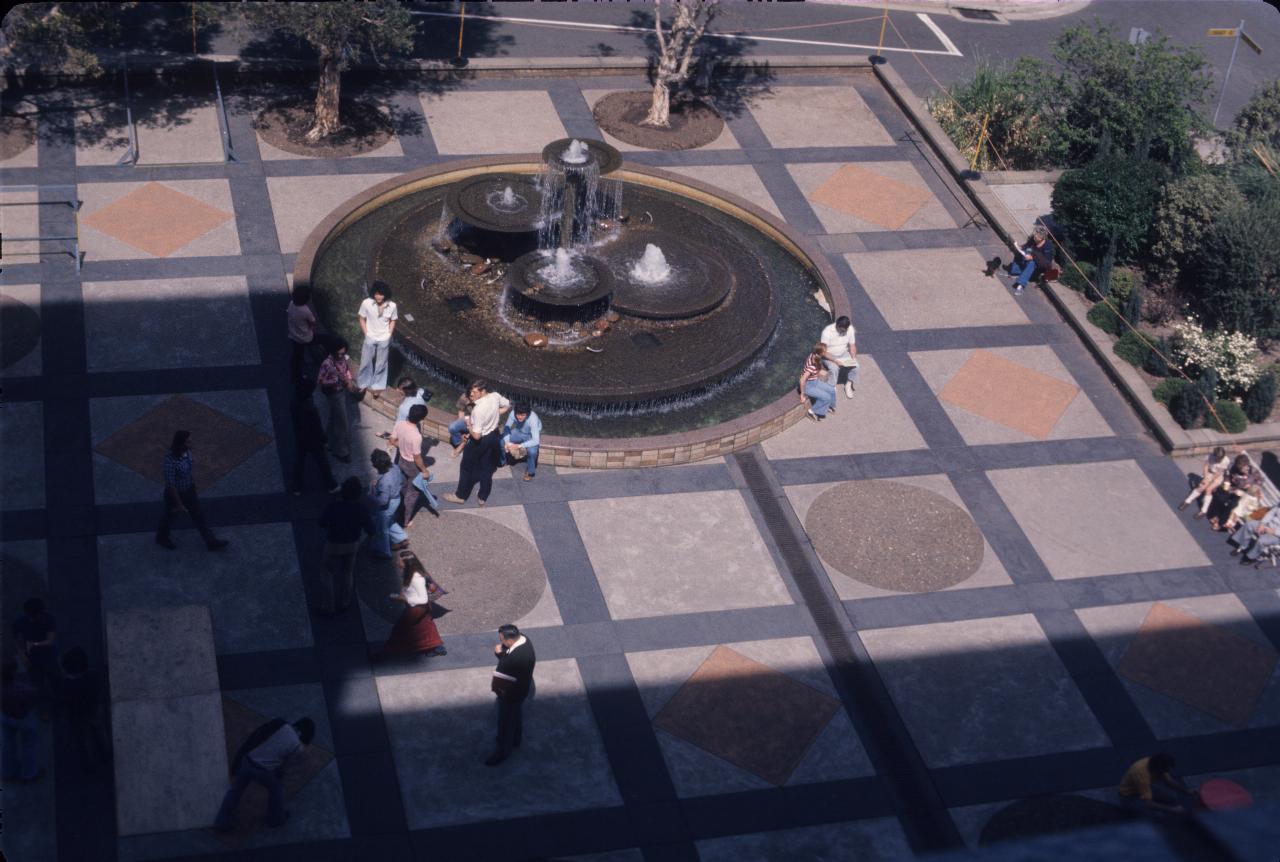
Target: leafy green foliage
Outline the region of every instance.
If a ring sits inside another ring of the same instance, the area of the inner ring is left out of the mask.
[[[984,145],[977,167],[982,170],[1010,169],[1018,170],[1039,168],[1054,161],[1053,147],[1054,137],[1051,108],[1053,95],[1052,79],[1041,60],[1023,56],[1013,65],[997,64],[985,58],[979,58],[972,78],[952,85],[947,92],[930,100],[929,110],[968,161],[972,161],[981,131],[981,119],[988,115],[987,133],[990,146]]]
[[[1129,289],[1121,303],[1121,314],[1129,324],[1136,327],[1140,323],[1142,308],[1142,289],[1134,284]]]
[[[1280,337],[1280,187],[1256,201],[1229,210],[1206,231],[1198,253],[1193,259],[1195,290],[1190,296],[1208,325],[1249,334],[1266,339]]]
[[[1164,169],[1149,160],[1135,161],[1125,156],[1111,156],[1096,160],[1085,167],[1066,171],[1056,183],[1052,197],[1053,211],[1069,232],[1074,245],[1087,256],[1096,259],[1104,256],[1114,236],[1117,261],[1130,261],[1144,244],[1164,180]]]
[[[1107,301],[1100,301],[1092,306],[1087,314],[1088,321],[1109,334],[1115,335],[1119,333],[1122,326],[1119,315]]]
[[[1277,379],[1273,373],[1266,373],[1261,376],[1247,391],[1243,400],[1243,410],[1250,421],[1257,423],[1265,422],[1272,411],[1277,395]]]
[[[1175,395],[1184,389],[1193,386],[1190,382],[1180,377],[1171,377],[1163,380],[1153,389],[1153,396],[1157,402],[1167,405],[1169,405]]]
[[[1169,357],[1172,357],[1172,348],[1167,339],[1162,337],[1155,340],[1144,361],[1142,367],[1144,371],[1158,377],[1168,377],[1172,372],[1169,362]]]
[[[1129,364],[1139,368],[1143,367],[1151,351],[1150,338],[1134,330],[1127,330],[1113,346],[1114,353]]]
[[[1062,271],[1060,282],[1078,292],[1090,295],[1091,289],[1089,285],[1090,281],[1096,283],[1096,267],[1091,263],[1077,258],[1074,265],[1065,260],[1061,263]]]
[[[1187,385],[1179,389],[1170,396],[1168,403],[1168,408],[1173,419],[1184,429],[1195,427],[1203,417],[1206,411],[1206,405],[1205,398],[1197,386]]]
[[[1146,251],[1148,272],[1157,280],[1169,283],[1176,281],[1185,262],[1196,254],[1204,234],[1226,211],[1244,204],[1244,198],[1229,175],[1218,172],[1201,172],[1179,178],[1166,185],[1151,224],[1150,243]]]
[[[1217,371],[1212,368],[1203,368],[1195,382],[1195,386],[1206,399],[1212,399],[1216,397],[1221,380],[1220,376]]]
[[[343,70],[356,58],[364,54],[379,62],[388,54],[408,54],[413,48],[414,25],[407,6],[395,0],[335,0],[335,2],[249,2],[242,5],[251,24],[261,29],[281,31],[306,41],[323,58],[334,58]]]
[[[1206,416],[1206,426],[1215,430],[1233,434],[1242,433],[1248,426],[1248,420],[1242,407],[1234,401],[1227,399],[1221,399],[1214,403],[1214,415]]]
[[[1199,50],[1175,46],[1160,33],[1135,48],[1120,33],[1097,22],[1092,27],[1078,26],[1065,30],[1054,43],[1053,52],[1063,71],[1057,81],[1063,120],[1058,125],[1068,165],[1083,165],[1098,156],[1102,145],[1108,140],[1116,152],[1150,157],[1172,166],[1181,166],[1193,158],[1192,135],[1208,126],[1197,110],[1203,105],[1210,83],[1206,62]]]
[[[102,46],[110,43],[118,33],[121,10],[137,3],[82,2],[70,3],[19,3],[6,12],[0,25],[0,64],[21,70],[33,67],[44,73],[61,73],[81,75],[95,75],[103,72],[98,54]]]
[[[1236,116],[1232,128],[1225,134],[1226,142],[1236,160],[1250,161],[1255,158],[1251,150],[1254,144],[1263,144],[1270,147],[1280,149],[1280,78],[1261,85]]]

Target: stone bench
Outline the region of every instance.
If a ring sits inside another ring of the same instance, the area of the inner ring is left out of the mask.
[[[229,783],[222,704],[210,616],[206,605],[109,612],[105,620],[110,673],[118,835],[125,836],[209,827]]]

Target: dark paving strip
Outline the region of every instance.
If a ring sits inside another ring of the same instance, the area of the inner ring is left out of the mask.
[[[216,656],[220,689],[225,692],[234,690],[318,683],[321,677],[316,651],[310,647],[288,650],[222,655]]]
[[[881,374],[890,385],[930,448],[956,448],[964,446],[964,441],[920,372],[906,354],[882,354],[876,356],[876,362]]]
[[[89,376],[87,382],[90,397],[94,398],[189,392],[223,391],[261,388],[264,383],[262,366],[256,365],[193,367],[148,370],[143,373],[134,371],[98,373]]]
[[[974,235],[973,246],[999,241],[976,206],[955,183],[948,170],[942,165],[918,132],[911,129],[909,140],[902,131],[894,137],[904,144],[903,153],[925,182],[926,186],[954,221],[957,227],[969,229]]]
[[[604,745],[615,781],[625,804],[629,805],[669,802],[675,799],[676,793],[655,733],[624,654],[578,657],[577,664],[585,686],[587,697]],[[681,817],[675,823],[667,824],[666,840],[685,840],[689,835]]]
[[[30,540],[37,540],[46,538],[49,532],[47,524],[47,513],[45,509],[35,509],[33,510],[12,510],[0,512],[0,543]]]
[[[826,258],[834,270],[840,283],[844,288],[853,311],[854,322],[860,338],[872,333],[890,333],[894,332],[864,288],[844,255],[828,254]]]
[[[99,260],[85,259],[82,276],[85,282],[127,281],[166,278],[230,276],[242,275],[245,270],[245,260],[237,255],[181,257],[128,260]]]
[[[744,151],[760,151],[765,158],[773,158],[773,149],[771,144],[749,109],[724,118],[739,146]]]
[[[318,841],[238,850],[224,857],[216,854],[200,854],[178,857],[165,857],[164,862],[208,862],[212,859],[233,858],[238,862],[350,862],[354,860],[415,860],[413,844],[409,835],[402,832],[398,834],[367,835],[339,840]],[[439,862],[441,857],[435,856],[433,862]],[[127,838],[122,844],[128,844]]]
[[[262,169],[266,177],[312,177],[342,175],[399,174],[447,159],[439,156],[420,152],[413,157],[405,156],[357,156],[335,159],[305,158],[270,160],[262,162]]]
[[[960,847],[961,839],[929,777],[928,771],[856,631],[852,630],[819,566],[798,522],[788,506],[784,505],[782,492],[758,446],[732,455],[733,462],[741,472],[747,493],[768,527],[767,537],[773,542],[784,561],[785,576],[792,580],[819,631],[818,643],[841,699],[878,774],[883,778],[886,794],[902,821],[906,835],[917,853]]]
[[[672,844],[646,845],[640,848],[642,858],[647,862],[700,862],[700,857],[695,846],[690,842]]]
[[[1095,359],[1077,339],[1060,340],[1050,344],[1055,354],[1088,397],[1093,405],[1117,434],[1126,435],[1150,435],[1146,427],[1100,367]],[[1123,362],[1117,356],[1112,361]]]
[[[226,164],[222,162],[211,162],[198,164],[167,166],[144,166],[89,165],[76,167],[77,180],[80,184],[99,183],[128,182],[141,183],[155,181],[221,179],[227,176]]]
[[[601,134],[599,128],[594,119],[591,106],[587,104],[578,82],[562,79],[548,83],[547,92],[568,136],[572,138],[588,138],[601,139]]]
[[[0,188],[8,188],[23,185],[36,185],[39,180],[39,169],[35,167],[13,167],[0,169]]]
[[[882,780],[874,777],[810,784],[803,784],[682,800],[683,807],[696,840],[740,834],[848,822],[850,809],[858,811],[857,820],[890,816],[894,814]]]
[[[1044,342],[1043,328],[1033,325],[1011,325],[1007,326],[984,326],[907,330],[900,330],[896,332],[901,349],[909,352],[937,350],[973,349],[1039,345]]]
[[[429,164],[440,156],[426,120],[421,101],[415,92],[397,91],[389,100],[390,107],[413,119],[409,121],[418,126],[414,134],[397,134],[398,140],[406,158],[416,165]]]
[[[631,807],[619,807],[535,816],[414,831],[409,834],[415,851],[412,858],[426,862],[443,860],[516,859],[547,859],[629,849],[653,839],[646,835],[636,811]],[[505,792],[495,780],[495,793]],[[537,788],[529,787],[524,792],[537,793]]]
[[[950,479],[961,499],[963,505],[980,528],[1008,574],[1015,583],[1023,584],[1052,582],[1051,576],[1022,529],[985,473],[967,472],[949,474]]]
[[[809,236],[825,235],[825,230],[792,177],[783,165],[756,162],[755,167],[756,171],[776,205],[784,220],[792,229]]]
[[[34,256],[29,255],[15,256],[11,253],[9,258],[5,259],[3,269],[6,274],[0,283],[10,285],[29,283],[38,283],[42,269],[41,264]]]
[[[600,622],[610,620],[609,613],[591,563],[568,504],[551,502],[526,508],[526,514],[563,620],[566,624]]]
[[[1245,606],[1255,622],[1267,637],[1276,650],[1280,652],[1280,595],[1274,589],[1268,589],[1237,592],[1237,596]]]

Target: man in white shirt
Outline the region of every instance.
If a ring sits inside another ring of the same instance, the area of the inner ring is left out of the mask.
[[[286,764],[310,744],[315,734],[315,723],[309,718],[303,718],[289,724],[277,719],[257,729],[240,749],[232,763],[233,784],[225,795],[215,821],[215,829],[224,832],[235,831],[237,811],[242,795],[251,783],[262,784],[268,791],[269,797],[268,826],[281,827],[290,815],[284,808],[284,793],[283,778]]]
[[[510,402],[497,392],[489,392],[487,381],[477,380],[470,383],[469,394],[474,405],[468,418],[468,428],[460,468],[458,485],[455,494],[445,494],[443,499],[456,504],[465,503],[474,487],[479,483],[478,504],[483,507],[491,491],[493,475],[499,465],[501,450],[501,435],[500,422],[501,414],[510,409]]]
[[[828,381],[835,385],[844,384],[846,397],[853,398],[854,388],[859,378],[859,369],[856,351],[855,329],[852,327],[850,317],[840,316],[834,323],[825,327],[819,339],[826,347],[824,363],[828,372]]]
[[[391,293],[390,287],[382,281],[375,281],[372,287],[370,296],[362,301],[357,314],[364,337],[357,385],[363,390],[369,390],[374,398],[379,398],[381,390],[387,387],[389,349],[398,316],[396,304],[390,299]]]

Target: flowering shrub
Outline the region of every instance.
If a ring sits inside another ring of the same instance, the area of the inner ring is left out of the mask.
[[[1218,378],[1217,395],[1231,395],[1243,393],[1261,376],[1262,370],[1259,364],[1259,351],[1253,337],[1242,333],[1219,330],[1205,331],[1195,317],[1188,317],[1186,321],[1174,325],[1175,357],[1189,376],[1195,377],[1205,369],[1214,370]]]

